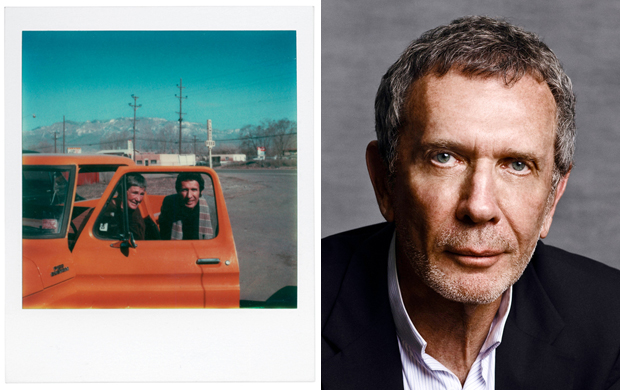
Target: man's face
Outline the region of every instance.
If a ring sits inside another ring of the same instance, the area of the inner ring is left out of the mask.
[[[469,78],[452,71],[442,77],[428,76],[415,83],[408,104],[409,112],[415,112],[401,131],[397,152],[396,172],[384,213],[387,219],[393,218],[397,231],[397,258],[403,259],[424,282],[445,298],[459,302],[480,304],[493,302],[519,278],[530,259],[538,239],[547,235],[556,203],[564,190],[567,176],[561,180],[556,192],[552,194],[552,177],[554,165],[555,103],[549,88],[528,75],[509,88],[496,78]]]
[[[142,201],[144,197],[145,193],[145,189],[141,187],[137,186],[130,186],[127,192],[127,197],[128,207],[133,210],[137,209],[139,205]]]
[[[199,183],[193,179],[189,181],[185,181],[181,182],[181,188],[179,194],[183,202],[184,206],[190,208],[194,208],[198,204],[200,196],[200,190]]]

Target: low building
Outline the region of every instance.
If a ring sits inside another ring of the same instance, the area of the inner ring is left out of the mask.
[[[245,162],[246,160],[246,155],[244,154],[218,154],[216,155],[212,155],[214,162],[218,157],[219,159],[219,164],[224,165],[235,162]]]
[[[196,156],[193,154],[164,154],[148,152],[141,152],[138,150],[135,151],[135,160],[133,157],[133,153],[134,153],[132,141],[128,139],[127,149],[123,149],[101,150],[97,152],[98,154],[117,155],[131,158],[135,161],[136,165],[153,166],[196,166]]]
[[[145,152],[136,152],[136,159],[135,161],[137,165],[154,166],[196,166],[196,156],[192,154],[181,155],[177,154],[164,154]]]

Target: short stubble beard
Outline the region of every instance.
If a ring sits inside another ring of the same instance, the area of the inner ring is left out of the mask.
[[[403,244],[408,264],[419,278],[429,287],[446,299],[460,303],[481,305],[491,303],[495,301],[520,278],[531,259],[537,244],[538,238],[528,245],[522,253],[518,253],[518,245],[503,237],[491,227],[478,229],[474,228],[449,228],[441,231],[435,244],[435,248],[476,248],[495,249],[515,254],[514,264],[509,267],[507,272],[497,275],[490,276],[484,275],[474,277],[470,275],[448,275],[434,262],[430,262],[427,254],[419,250],[413,242],[411,234],[406,227],[400,236],[404,238]],[[544,221],[551,209],[555,196],[555,186],[553,186],[547,198],[543,216],[538,222],[540,232]]]

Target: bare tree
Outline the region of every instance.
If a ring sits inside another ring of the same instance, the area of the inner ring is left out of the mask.
[[[269,126],[272,130],[273,138],[274,154],[280,158],[284,157],[284,152],[293,146],[293,141],[295,141],[295,147],[296,145],[296,131],[297,133],[296,123],[287,119],[282,119],[278,121],[270,121]]]
[[[264,128],[260,125],[247,125],[242,127],[240,131],[242,140],[241,147],[244,152],[248,155],[253,156],[257,156],[257,147],[264,146]]]
[[[281,158],[286,150],[292,147],[296,147],[296,130],[297,132],[296,122],[286,119],[279,120],[263,120],[260,125],[246,125],[241,129],[242,139],[241,149],[250,155],[256,155],[256,151],[259,146],[265,147],[268,155],[277,156]]]
[[[213,148],[212,152],[214,153],[212,154],[239,154],[240,152],[239,147],[228,145],[227,146],[217,147]]]

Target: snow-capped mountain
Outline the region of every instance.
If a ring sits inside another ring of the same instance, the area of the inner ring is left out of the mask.
[[[99,150],[120,147],[119,143],[126,144],[126,140],[133,138],[133,116],[108,120],[100,120],[81,122],[65,120],[65,147],[80,147],[83,153],[94,152]],[[158,151],[178,149],[179,129],[179,122],[158,118],[141,118],[136,120],[136,149],[147,151]],[[50,152],[54,152],[54,138],[59,151],[62,147],[63,125],[61,121],[48,126],[43,126],[22,133],[22,148]],[[183,121],[182,126],[183,145],[193,144],[194,140],[202,145],[207,138],[207,132],[206,123],[187,122]],[[221,146],[227,143],[231,145],[239,144],[240,129],[221,130],[214,127],[213,132],[213,139]],[[227,142],[222,140],[231,140]]]

